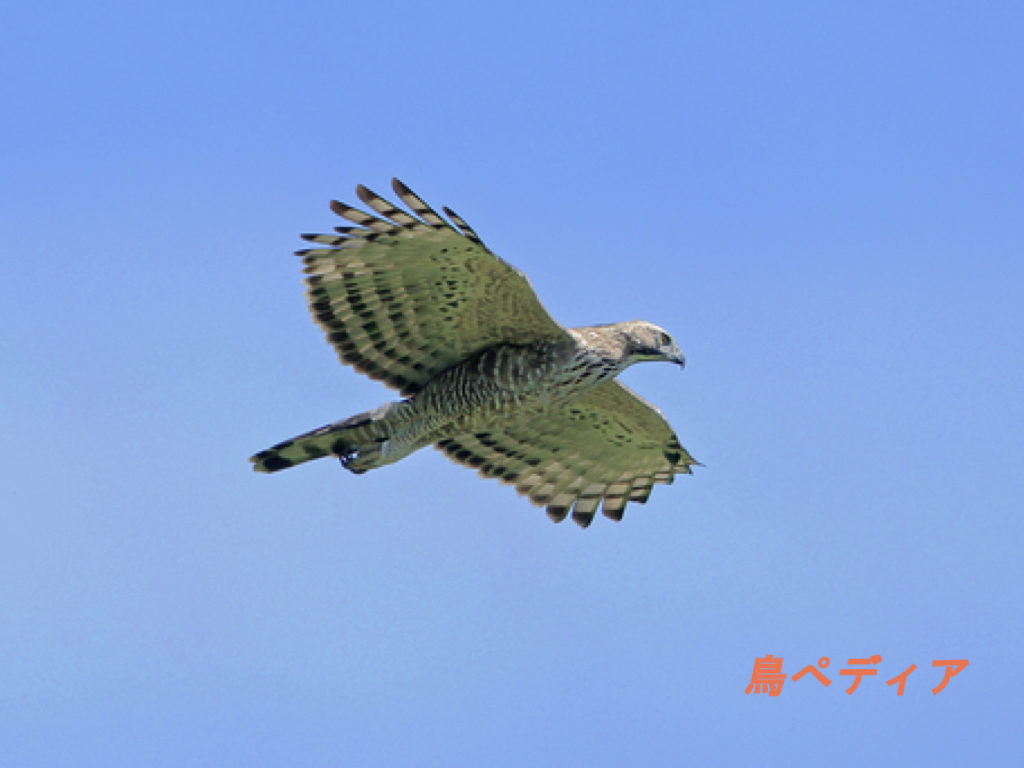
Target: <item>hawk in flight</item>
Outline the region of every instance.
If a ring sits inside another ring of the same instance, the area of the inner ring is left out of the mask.
[[[570,515],[583,528],[591,524],[600,503],[605,516],[620,521],[627,502],[645,503],[655,483],[672,483],[677,473],[689,473],[696,462],[682,446],[661,413],[614,378],[628,366],[641,361],[668,361],[682,366],[685,359],[669,333],[643,320],[568,329],[558,324],[543,307],[524,274],[492,253],[463,219],[446,207],[444,219],[396,178],[392,187],[411,214],[360,185],[355,192],[377,216],[335,201],[331,210],[355,226],[336,227],[337,234],[301,235],[319,247],[297,252],[305,264],[308,307],[343,363],[399,391],[404,398],[284,441],[251,457],[255,470],[269,473],[325,456],[338,457],[346,468],[356,474],[390,464],[432,443],[454,461],[513,486],[558,523]]]

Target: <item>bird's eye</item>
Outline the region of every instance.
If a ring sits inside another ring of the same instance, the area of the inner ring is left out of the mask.
[[[662,332],[660,335],[658,340],[659,346],[666,346],[670,344],[671,340],[670,336],[666,333]]]

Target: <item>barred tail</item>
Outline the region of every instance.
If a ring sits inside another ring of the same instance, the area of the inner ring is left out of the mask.
[[[329,456],[339,457],[345,465],[354,456],[387,439],[389,428],[383,417],[398,403],[392,403],[325,426],[277,444],[250,457],[256,472],[275,472],[308,461]]]

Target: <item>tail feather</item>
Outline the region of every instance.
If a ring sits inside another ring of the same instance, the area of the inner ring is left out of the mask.
[[[275,472],[315,459],[331,456],[339,457],[343,462],[363,450],[366,443],[377,443],[386,437],[386,427],[379,421],[388,409],[384,406],[308,432],[277,444],[250,457],[256,472]]]

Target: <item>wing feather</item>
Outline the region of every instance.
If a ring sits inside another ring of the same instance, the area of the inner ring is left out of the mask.
[[[448,217],[458,230],[462,234],[469,239],[481,245],[483,244],[481,240],[474,230],[459,216],[451,209],[447,207],[443,207],[444,214]]]
[[[691,473],[691,466],[697,463],[682,446],[661,412],[614,379],[605,382],[573,402],[536,419],[507,425],[500,431],[460,435],[440,442],[436,446],[454,461],[476,469],[482,476],[495,478],[512,486],[536,505],[546,507],[549,517],[558,523],[571,514],[574,521],[585,528],[593,521],[599,505],[604,516],[621,521],[627,502],[645,503],[655,483],[671,483],[677,473]]]
[[[393,205],[361,184],[356,187],[356,194],[363,202],[375,211],[401,227],[408,228],[425,228],[424,223]]]
[[[446,228],[447,224],[431,207],[424,202],[403,183],[396,178],[391,180],[393,189],[402,201],[421,219],[432,227],[439,228]]]
[[[305,265],[308,303],[312,314],[343,363],[408,395],[418,392],[434,375],[487,347],[502,343],[523,344],[567,339],[567,332],[547,314],[525,276],[491,252],[464,220],[448,211],[454,227],[398,180],[393,181],[394,190],[412,213],[402,210],[362,185],[356,188],[358,196],[377,216],[334,200],[330,209],[356,226],[336,227],[337,234],[303,234],[302,238],[321,247],[298,251]]]
[[[357,225],[371,229],[378,232],[388,232],[392,230],[395,225],[333,199],[330,203],[331,210],[336,214]]]

